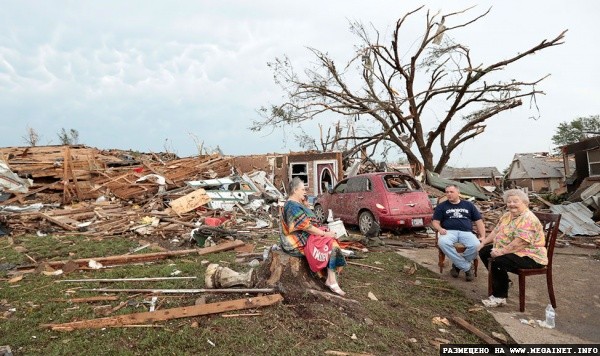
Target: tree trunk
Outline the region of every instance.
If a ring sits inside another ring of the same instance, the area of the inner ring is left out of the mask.
[[[267,259],[257,272],[257,287],[277,287],[281,293],[287,296],[291,294],[303,294],[310,289],[322,289],[323,283],[319,281],[318,276],[311,271],[305,258],[301,257],[293,257],[281,251],[271,251]]]

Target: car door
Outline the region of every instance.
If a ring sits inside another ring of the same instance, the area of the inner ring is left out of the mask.
[[[362,176],[356,176],[348,179],[346,198],[346,207],[347,213],[345,221],[350,224],[358,224],[358,215],[361,209],[365,207],[366,201],[368,198],[370,183],[368,177]]]
[[[342,180],[335,186],[332,193],[329,197],[329,205],[325,208],[331,209],[335,218],[339,218],[345,221],[348,213],[346,208],[347,200],[347,195],[346,191],[347,185],[347,180]],[[326,217],[329,212],[325,211]]]

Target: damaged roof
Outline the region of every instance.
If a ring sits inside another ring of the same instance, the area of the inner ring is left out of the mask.
[[[508,179],[520,179],[529,178],[533,179],[546,178],[563,178],[564,174],[563,161],[561,156],[553,156],[546,152],[542,152],[540,153],[519,153],[514,155],[512,164]],[[520,165],[518,170],[513,169],[516,162]],[[570,166],[574,167],[574,163],[569,160]]]
[[[482,178],[501,177],[502,175],[496,167],[483,167],[461,168],[455,168],[446,166],[441,173],[440,177],[447,179],[469,179]]]

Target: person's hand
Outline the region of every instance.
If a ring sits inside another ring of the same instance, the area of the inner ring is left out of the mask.
[[[323,236],[327,237],[331,237],[332,238],[337,239],[337,233],[335,232],[329,231],[325,231],[323,235]]]
[[[490,253],[491,257],[498,257],[504,254],[503,251],[504,253],[503,249],[499,249],[493,248]]]
[[[480,242],[478,246],[477,247],[477,252],[479,252],[483,246],[485,246],[485,244],[483,243],[484,242],[480,240]]]
[[[438,230],[439,235],[443,235],[447,234],[447,230],[443,228],[439,229],[441,230]]]

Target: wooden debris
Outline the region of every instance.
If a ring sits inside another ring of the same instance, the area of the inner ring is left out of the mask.
[[[81,279],[63,280],[59,280],[55,283],[70,282],[74,282],[72,283],[81,282],[129,282],[133,281],[135,282],[139,281],[143,282],[150,281],[176,280],[187,279],[196,279],[196,276],[191,276],[187,277],[158,277],[136,278],[126,278],[104,279]]]
[[[211,199],[206,193],[204,189],[200,188],[190,193],[171,202],[170,205],[174,212],[179,215],[185,213],[194,209],[211,201]]]
[[[154,261],[169,258],[169,257],[185,255],[195,253],[202,255],[230,250],[235,248],[244,244],[244,242],[239,240],[230,241],[218,245],[205,248],[195,249],[191,249],[172,251],[152,253],[132,255],[121,255],[104,257],[88,258],[73,260],[71,262],[76,263],[81,266],[87,266],[91,259],[92,260],[105,266],[110,265],[116,265],[132,263]],[[48,266],[60,268],[69,261],[49,261],[44,263]]]
[[[117,296],[96,296],[94,297],[77,298],[63,299],[50,299],[53,301],[63,302],[76,303],[92,302],[101,301],[114,301],[119,299],[119,297]]]
[[[48,328],[59,331],[69,331],[77,329],[113,327],[117,326],[147,324],[152,322],[169,320],[179,318],[213,314],[229,311],[256,308],[272,305],[281,302],[284,298],[279,294],[234,300],[195,306],[166,309],[149,312],[136,313],[96,319],[76,321],[68,323],[56,324],[42,324],[41,327]]]
[[[261,313],[251,313],[241,314],[237,313],[239,314],[226,314],[220,315],[225,318],[240,317],[260,316],[263,314]]]
[[[385,269],[383,268],[372,266],[364,264],[353,262],[347,261],[347,264],[352,265],[354,265],[362,267],[374,269],[380,271],[385,271]]]
[[[215,289],[211,288],[195,289],[137,289],[133,288],[125,289],[103,288],[92,288],[90,289],[81,289],[81,291],[106,292],[112,292],[144,293],[163,294],[186,294],[209,293],[258,293],[256,294],[265,293],[271,293],[275,292],[275,288],[233,288]]]
[[[466,330],[474,334],[480,338],[482,340],[488,344],[499,344],[499,342],[494,339],[483,332],[463,319],[459,317],[455,316],[456,317],[452,317],[452,320],[461,327]]]

